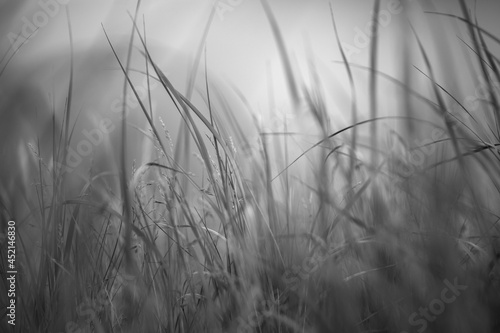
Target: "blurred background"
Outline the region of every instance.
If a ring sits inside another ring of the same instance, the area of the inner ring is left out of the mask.
[[[187,94],[189,82],[194,78],[192,101],[207,115],[207,95],[205,83],[205,67],[215,97],[213,102],[225,106],[231,117],[221,112],[220,119],[236,118],[243,135],[232,135],[238,146],[257,146],[257,129],[274,132],[287,131],[301,134],[289,148],[293,158],[315,143],[321,134],[317,125],[306,109],[305,91],[319,96],[327,111],[329,125],[334,131],[368,118],[373,107],[369,91],[370,43],[373,2],[359,0],[351,1],[291,1],[269,0],[268,4],[282,36],[292,75],[299,84],[298,103],[291,98],[290,83],[269,19],[261,2],[247,0],[173,1],[142,1],[138,14],[138,25],[145,34],[153,59],[181,93]],[[68,97],[70,74],[70,44],[68,27],[70,22],[74,53],[74,71],[70,125],[74,129],[71,144],[72,151],[90,150],[91,159],[76,153],[71,164],[84,173],[94,164],[99,171],[116,167],[122,142],[119,132],[124,77],[106,39],[105,30],[124,65],[137,1],[108,1],[58,0],[23,1],[5,0],[0,3],[0,55],[2,55],[0,85],[2,155],[4,162],[0,171],[6,188],[11,188],[15,178],[27,183],[34,171],[30,169],[33,146],[44,159],[53,153],[53,114],[60,125]],[[413,27],[429,57],[437,82],[460,102],[470,107],[484,96],[485,81],[474,61],[476,54],[471,51],[467,27],[452,18],[428,12],[461,15],[459,1],[410,1],[385,0],[380,3],[377,70],[415,88],[425,97],[433,95],[423,58],[408,23]],[[149,84],[145,78],[145,61],[136,35],[131,66],[133,83],[141,89],[142,102],[151,110],[155,109],[155,123],[160,125],[160,118],[172,139],[169,144],[187,147],[178,137],[181,119],[163,89],[151,89],[151,102],[146,92]],[[407,98],[400,86],[382,75],[377,78],[377,116],[417,113],[420,118],[436,121],[436,114],[418,98]],[[128,154],[127,168],[149,160],[152,142],[143,138],[149,130],[139,104],[129,89],[127,101],[129,129],[126,145]],[[500,26],[495,22],[500,9],[499,1],[468,1],[471,13],[489,33],[500,35]],[[79,146],[102,122],[110,120],[114,129],[100,145]],[[342,45],[353,72],[358,113],[355,118],[352,109],[353,95],[338,44]],[[184,167],[200,177],[202,165],[188,157]],[[368,130],[357,133],[365,143],[386,138],[371,138]],[[386,121],[386,129],[401,129],[401,121]],[[500,44],[487,41],[493,53],[499,51]],[[458,107],[456,101],[446,96],[452,110]],[[330,7],[338,30],[338,40],[335,35]],[[190,156],[193,152],[186,147],[185,155]]]
[[[144,18],[150,43],[192,56],[200,45],[207,26],[209,30],[206,42],[208,62],[213,71],[233,82],[244,94],[256,109],[268,109],[267,91],[268,71],[274,76],[273,87],[276,96],[284,95],[286,87],[276,44],[260,1],[194,1],[174,1],[142,1],[139,17],[141,26]],[[129,15],[135,13],[136,1],[88,1],[72,0],[59,2],[55,1],[24,1],[2,0],[0,29],[2,33],[1,50],[3,55],[10,46],[9,34],[17,35],[32,28],[28,23],[42,25],[34,38],[25,46],[11,66],[28,67],[45,58],[67,53],[69,47],[65,7],[69,7],[75,44],[78,53],[94,49],[107,48],[102,25],[113,40],[128,38],[131,30],[131,20]],[[369,31],[367,26],[371,20],[372,2],[359,0],[350,1],[296,0],[287,1],[271,0],[269,4],[274,12],[284,38],[287,50],[301,69],[307,68],[306,59],[308,52],[313,55],[325,78],[336,83],[339,91],[347,90],[346,74],[342,64],[336,64],[341,58],[332,26],[329,4],[332,3],[340,39],[347,51],[352,50],[350,61],[363,65],[368,65],[369,49],[361,32]],[[466,48],[456,38],[466,30],[449,31],[450,25],[439,24],[443,17],[428,15],[423,19],[421,9],[452,14],[460,13],[458,1],[408,1],[407,13],[402,13],[399,6],[394,6],[395,1],[382,1],[380,9],[389,14],[382,19],[388,24],[380,29],[380,47],[379,66],[381,70],[393,74],[399,71],[402,59],[395,50],[401,49],[403,28],[401,21],[412,20],[424,44],[445,43],[450,46],[441,55],[443,64],[448,66],[464,60],[453,58],[455,48]],[[484,28],[494,34],[498,33],[500,28],[495,22],[496,13],[500,10],[498,1],[484,0],[471,7]],[[48,12],[46,21],[40,11]],[[413,12],[419,19],[411,17]],[[285,102],[277,100],[275,105]]]

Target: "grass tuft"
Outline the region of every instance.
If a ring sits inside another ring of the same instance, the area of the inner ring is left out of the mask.
[[[430,17],[453,20],[465,26],[469,37],[459,37],[476,58],[472,70],[484,76],[488,94],[474,110],[442,80],[441,65],[413,24],[402,51],[414,53],[414,62],[404,59],[403,79],[385,73],[379,65],[384,33],[375,25],[369,51],[369,67],[349,62],[339,38],[333,5],[329,5],[333,31],[342,60],[336,63],[344,68],[351,89],[350,124],[344,125],[331,120],[333,115],[314,55],[309,53],[307,74],[313,84],[307,85],[291,62],[280,27],[268,1],[261,0],[284,70],[297,124],[284,119],[283,131],[268,130],[255,118],[254,124],[243,123],[235,115],[234,99],[250,113],[250,104],[236,86],[226,90],[211,81],[206,42],[215,9],[206,24],[185,91],[178,88],[152,55],[144,27],[142,34],[137,25],[140,1],[136,9],[125,62],[108,35],[104,33],[124,79],[120,137],[119,158],[102,170],[96,155],[88,166],[69,172],[62,166],[72,145],[79,117],[73,118],[73,96],[78,94],[72,60],[65,105],[53,105],[48,137],[42,132],[28,150],[13,135],[7,140],[17,150],[0,170],[1,245],[2,249],[0,295],[7,295],[6,221],[14,219],[18,226],[17,325],[6,326],[6,312],[1,312],[1,332],[411,332],[500,332],[497,314],[500,308],[499,213],[497,206],[500,196],[498,112],[500,95],[494,80],[500,81],[497,56],[490,40],[500,42],[471,16],[464,0],[459,1],[463,16],[432,12]],[[145,125],[137,129],[146,148],[138,154],[130,149],[127,98],[129,89],[138,102]],[[152,83],[157,83],[169,102],[161,107],[180,116],[181,124],[164,123],[153,103]],[[382,111],[383,86],[397,89],[403,110]],[[147,103],[143,102],[133,77],[138,72],[147,75]],[[17,101],[0,102],[2,119],[17,120],[8,114]],[[132,57],[139,55],[145,69],[132,69]],[[202,79],[201,100],[194,97],[195,81]],[[182,128],[176,142],[169,136],[174,127]],[[424,84],[412,84],[413,74],[425,78]],[[197,76],[204,51],[204,76]],[[134,165],[128,165],[127,155],[136,153]],[[374,1],[374,13],[380,12],[381,0]],[[6,56],[0,79],[11,59]],[[367,94],[359,87],[368,82]],[[139,54],[133,53],[137,37]],[[249,126],[256,137],[248,137]]]

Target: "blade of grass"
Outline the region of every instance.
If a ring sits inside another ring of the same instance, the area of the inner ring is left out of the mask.
[[[315,148],[319,146],[326,141],[346,131],[352,129],[356,126],[364,125],[365,124],[369,124],[373,122],[385,120],[408,120],[410,119],[415,121],[424,122],[431,124],[432,123],[422,119],[416,118],[409,118],[406,116],[386,116],[384,117],[379,117],[375,119],[370,119],[359,122],[343,128],[335,132],[324,139],[320,140],[310,147],[303,152],[287,166],[284,170],[280,171],[277,175],[272,178],[272,182],[277,178],[284,172],[309,152]]]
[[[370,111],[370,116],[372,119],[376,119],[378,114],[377,87],[377,78],[378,42],[378,36],[379,28],[378,18],[380,7],[380,0],[375,0],[373,9],[372,20],[373,24],[371,33],[372,33],[370,45],[370,77],[369,81]],[[370,136],[374,144],[374,148],[372,151],[372,167],[376,168],[378,164],[378,159],[376,151],[378,150],[378,142],[377,123],[373,121],[370,125]]]
[[[296,107],[299,105],[299,92],[297,87],[298,85],[296,81],[288,54],[283,37],[276,19],[269,4],[267,0],[261,0],[261,3],[264,9],[264,11],[271,26],[274,38],[277,45],[286,79],[291,97],[293,102]]]
[[[354,124],[358,122],[358,113],[357,98],[356,89],[352,72],[351,67],[348,61],[340,40],[338,31],[334,16],[333,8],[331,0],[329,4],[330,8],[331,19],[335,35],[337,42],[337,46],[341,53],[343,63],[345,67],[348,77],[352,96],[351,97],[351,123]],[[351,139],[351,152],[350,165],[348,175],[348,184],[352,186],[353,174],[355,168],[356,158],[355,154],[357,147],[357,127],[354,127],[352,132]]]

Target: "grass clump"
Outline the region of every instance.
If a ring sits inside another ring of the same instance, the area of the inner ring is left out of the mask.
[[[412,69],[426,79],[426,88],[387,75],[377,67],[380,39],[372,37],[369,68],[350,63],[343,51],[340,65],[347,71],[352,92],[352,123],[341,127],[333,121],[313,61],[308,69],[315,85],[307,88],[291,64],[277,21],[266,1],[262,2],[277,42],[291,92],[291,104],[300,120],[306,119],[311,130],[307,133],[289,130],[298,124],[283,122],[284,131],[264,131],[256,120],[253,138],[248,138],[220,89],[211,85],[208,73],[204,72],[203,104],[192,100],[193,85],[184,94],[173,84],[150,53],[143,33],[134,25],[134,33],[146,64],[145,75],[159,83],[170,99],[168,112],[177,112],[184,122],[174,143],[167,128],[148,103],[142,103],[132,79],[129,61],[123,62],[110,40],[110,45],[125,78],[124,93],[136,96],[147,125],[142,134],[151,147],[147,159],[135,166],[126,165],[127,139],[124,135],[115,166],[104,171],[78,170],[86,185],[77,185],[61,165],[72,139],[70,104],[64,110],[64,122],[51,124],[53,136],[41,145],[53,142],[49,160],[39,147],[32,147],[33,168],[24,172],[37,179],[35,185],[20,176],[14,188],[9,169],[2,169],[2,218],[16,220],[19,226],[17,260],[19,265],[16,327],[7,326],[3,313],[2,331],[9,332],[473,332],[499,332],[497,313],[500,307],[498,260],[499,178],[497,173],[499,134],[497,124],[499,95],[494,80],[500,81],[497,57],[486,40],[499,41],[474,21],[462,0],[462,16],[451,17],[467,29],[473,65],[487,80],[488,95],[471,110],[439,83],[441,73],[416,29],[411,35],[418,60]],[[380,113],[381,81],[398,87],[407,108],[404,112]],[[368,72],[368,117],[363,118],[358,100],[364,97],[357,91],[357,72]],[[1,256],[1,272],[6,272],[6,257]],[[2,277],[1,294],[6,295],[6,279]],[[190,168],[195,164],[200,165],[196,176]],[[126,133],[126,115],[121,133]],[[375,0],[375,13],[381,3]],[[242,96],[241,105],[249,106]]]

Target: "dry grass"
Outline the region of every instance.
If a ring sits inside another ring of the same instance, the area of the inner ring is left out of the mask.
[[[1,170],[2,222],[14,218],[18,225],[17,246],[18,283],[16,327],[8,327],[3,309],[1,332],[443,332],[500,332],[497,314],[500,309],[500,276],[497,247],[500,189],[498,162],[500,95],[494,82],[500,81],[498,55],[490,51],[490,44],[499,42],[471,18],[463,0],[462,17],[451,18],[469,30],[469,45],[475,53],[471,67],[487,79],[488,95],[474,112],[461,104],[458,112],[448,112],[462,97],[453,95],[438,81],[435,65],[416,31],[409,37],[417,42],[422,67],[410,68],[427,79],[426,89],[389,77],[377,69],[378,39],[373,37],[370,48],[370,67],[362,69],[342,58],[355,97],[356,81],[353,71],[369,72],[370,118],[361,118],[356,96],[352,102],[353,124],[341,129],[332,124],[318,79],[314,88],[305,88],[287,56],[279,27],[269,6],[264,6],[282,56],[293,102],[317,132],[308,148],[302,146],[312,138],[285,130],[279,133],[263,132],[256,120],[257,147],[231,119],[232,113],[222,92],[211,86],[206,75],[205,105],[198,106],[175,88],[150,54],[143,34],[134,29],[136,47],[141,47],[150,80],[157,80],[173,102],[169,112],[178,112],[184,120],[182,135],[173,143],[147,103],[139,105],[151,131],[144,131],[145,140],[153,141],[149,159],[131,169],[126,163],[127,141],[124,137],[115,169],[107,170],[118,179],[118,190],[106,186],[105,175],[86,170],[87,185],[67,190],[75,175],[59,168],[71,143],[73,114],[71,108],[58,106],[63,120],[52,119],[51,138],[40,137],[38,147],[31,147],[32,164],[16,165],[17,159]],[[401,89],[400,100],[414,99],[433,112],[424,116],[415,105],[387,117],[378,112],[379,81],[392,83]],[[137,95],[127,62],[117,51],[115,55],[126,79],[125,93]],[[201,177],[194,177],[187,168],[194,150],[202,166]],[[4,306],[6,259],[2,246],[0,295]],[[16,167],[37,180],[34,184],[6,169]],[[2,121],[8,113],[8,104],[2,103]],[[309,76],[315,78],[315,66],[311,64]],[[422,309],[432,307],[427,319]],[[465,287],[452,290],[449,283]],[[53,154],[40,153],[49,148]],[[127,128],[124,117],[122,131]]]

